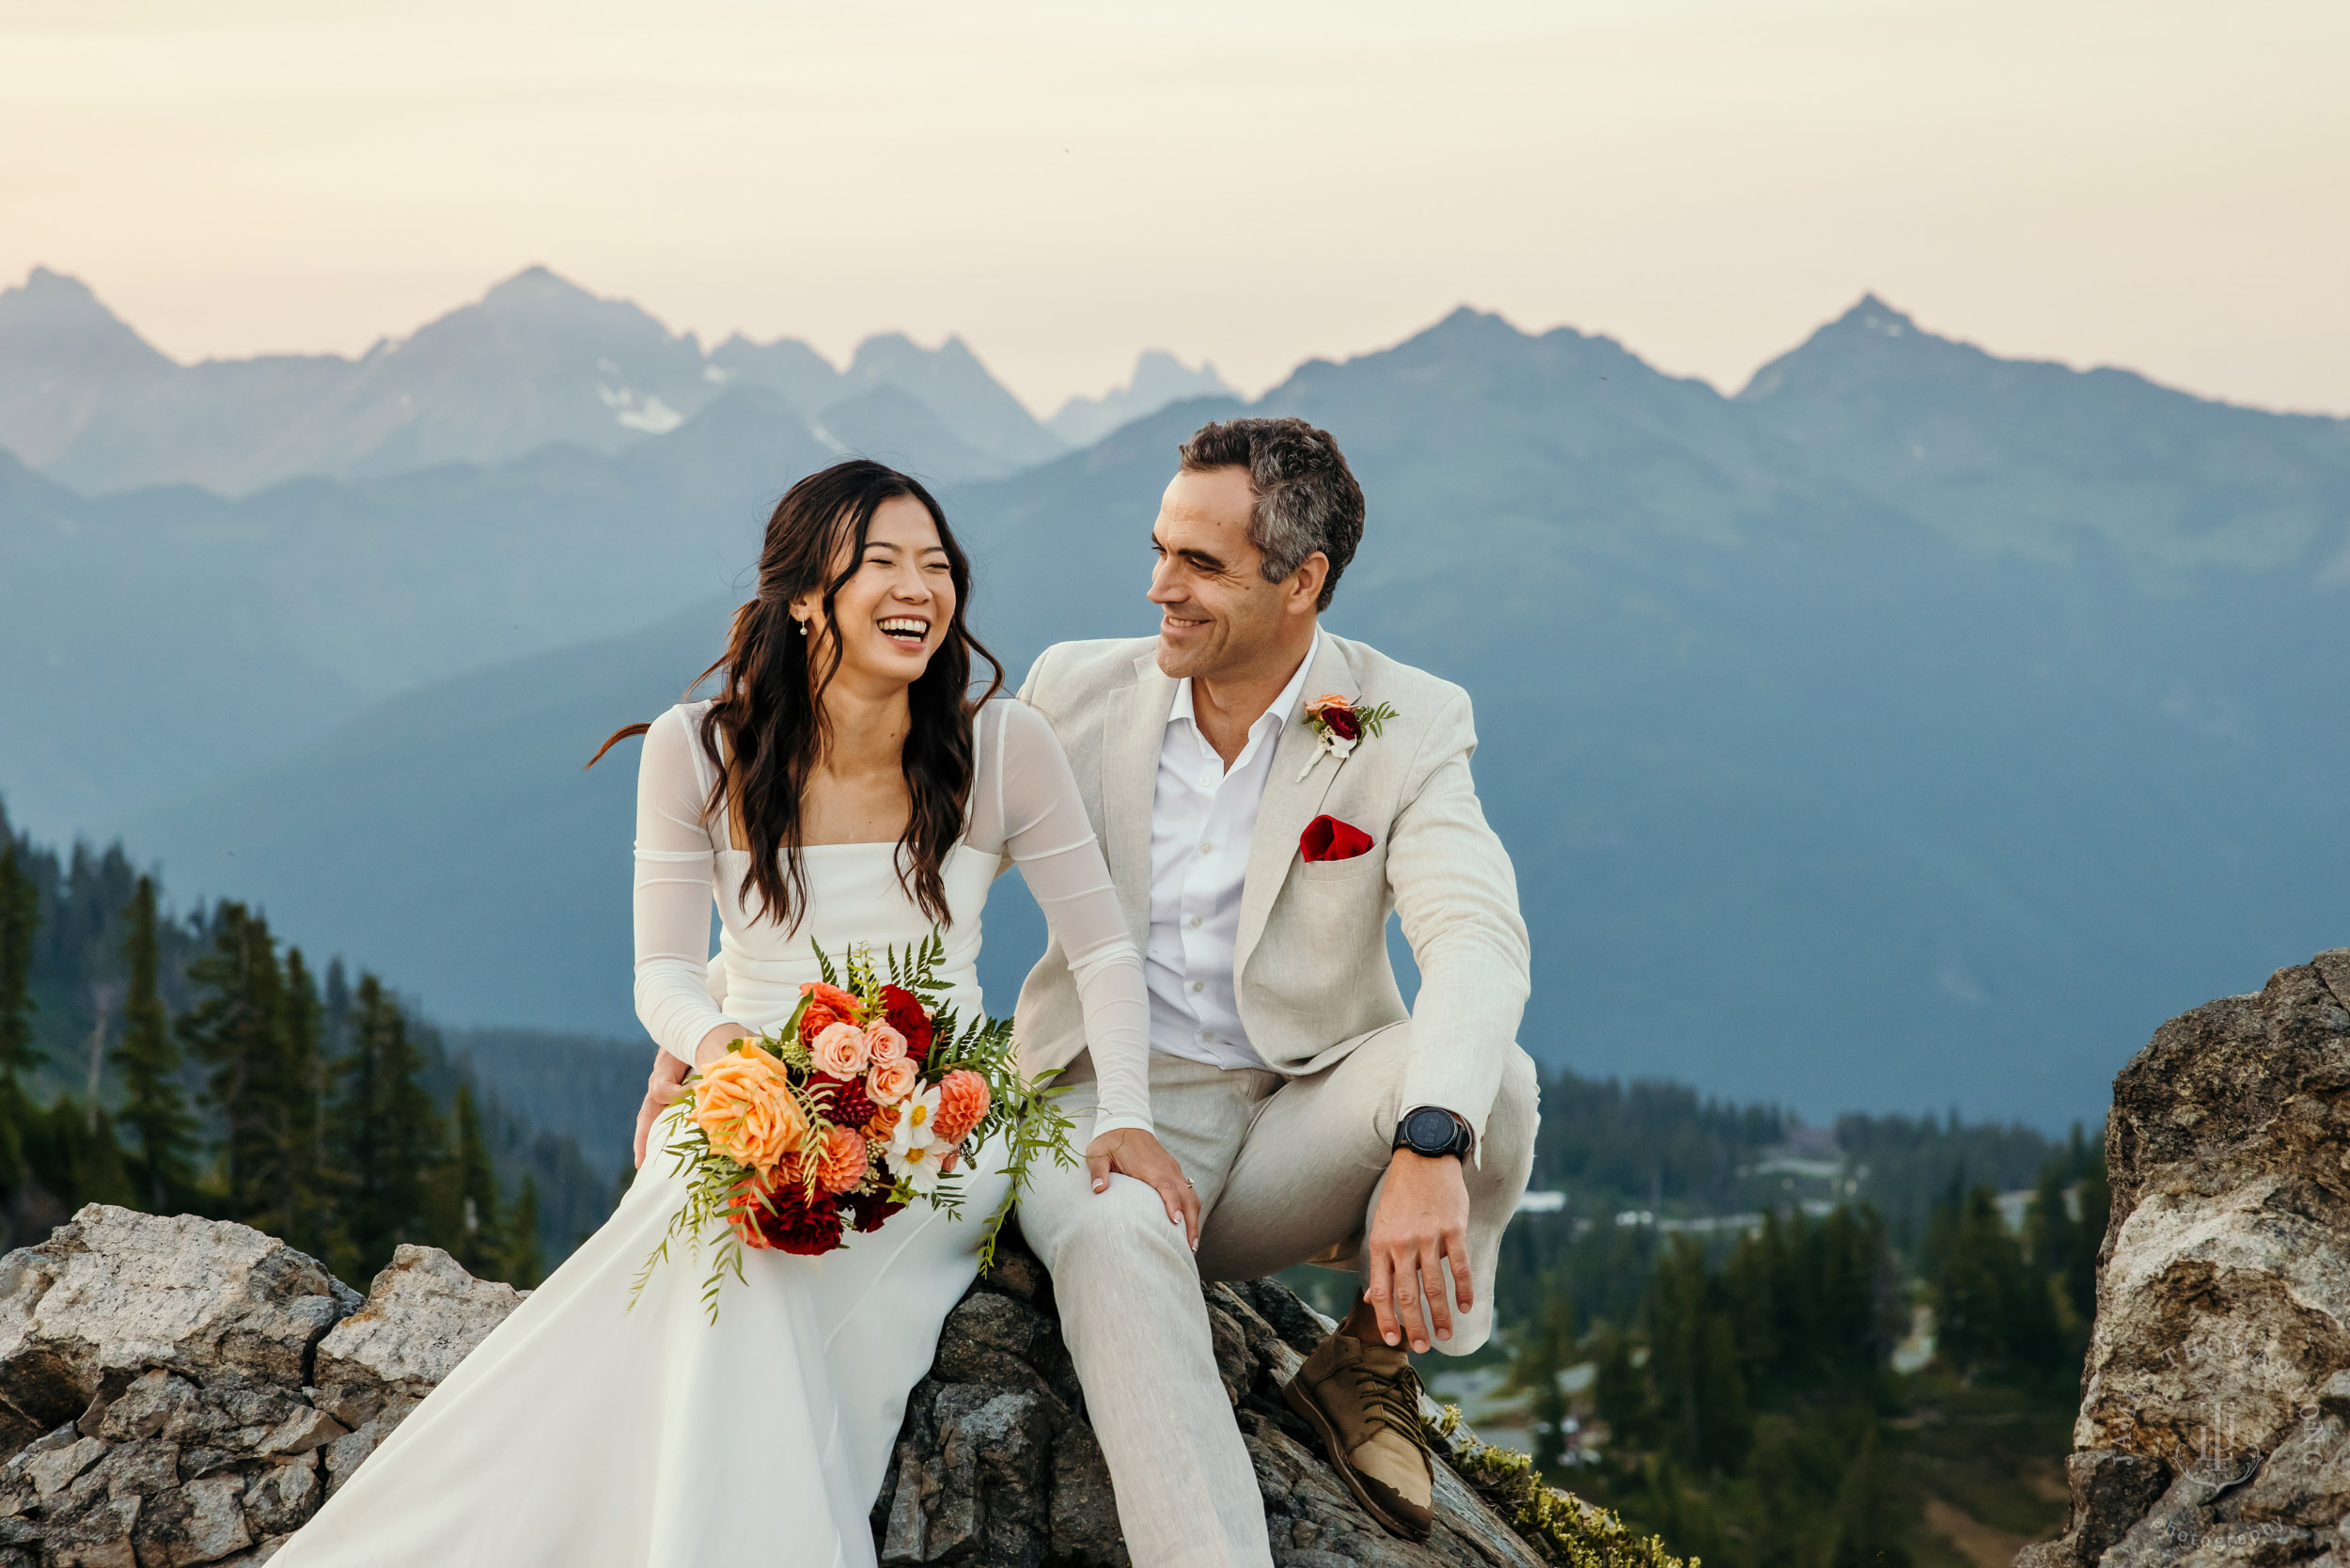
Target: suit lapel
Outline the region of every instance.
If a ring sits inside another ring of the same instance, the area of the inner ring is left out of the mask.
[[[1177,683],[1157,668],[1154,654],[1147,652],[1136,660],[1136,681],[1117,710],[1105,717],[1102,790],[1105,857],[1125,915],[1137,945],[1147,939],[1152,867],[1151,853],[1152,819],[1158,763]]]
[[[1324,634],[1308,673],[1299,706],[1280,734],[1252,836],[1244,886],[1234,964],[1235,978],[1242,972],[1261,935],[1273,903],[1299,855],[1299,838],[1321,808],[1341,765],[1327,757],[1314,760],[1320,739],[1304,718],[1303,704],[1324,693],[1336,693],[1353,699],[1359,698],[1358,684],[1336,639]]]

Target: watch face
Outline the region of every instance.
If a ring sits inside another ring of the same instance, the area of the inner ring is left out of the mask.
[[[1411,1115],[1407,1129],[1407,1140],[1418,1150],[1439,1150],[1449,1146],[1453,1138],[1454,1124],[1450,1116],[1440,1109],[1423,1108]]]

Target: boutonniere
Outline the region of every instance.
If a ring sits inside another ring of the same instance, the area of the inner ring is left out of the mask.
[[[1378,737],[1386,722],[1399,715],[1390,704],[1383,702],[1367,709],[1357,707],[1347,698],[1335,694],[1324,694],[1306,704],[1306,722],[1316,733],[1320,742],[1298,780],[1302,783],[1324,754],[1342,763],[1365,735]]]

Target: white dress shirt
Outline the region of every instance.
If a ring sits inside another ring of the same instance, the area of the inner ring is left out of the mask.
[[[1152,1051],[1227,1068],[1264,1069],[1266,1064],[1250,1044],[1238,1013],[1234,969],[1240,912],[1251,839],[1279,737],[1298,710],[1321,635],[1320,631],[1285,688],[1249,729],[1246,742],[1229,771],[1196,722],[1191,680],[1179,681],[1162,740],[1152,807],[1150,922],[1145,956]]]

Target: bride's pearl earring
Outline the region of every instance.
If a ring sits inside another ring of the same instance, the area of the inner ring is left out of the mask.
[[[797,622],[799,635],[804,637],[807,635],[808,630],[808,622],[805,619],[801,619]]]

